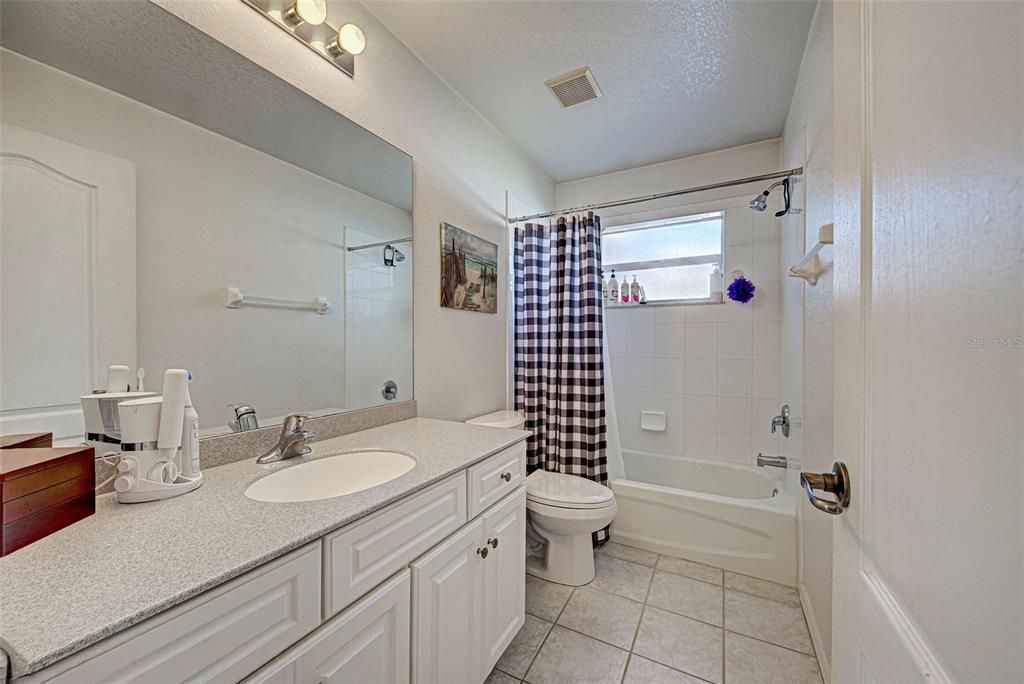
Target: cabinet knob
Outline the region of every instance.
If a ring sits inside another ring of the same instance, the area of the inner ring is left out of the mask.
[[[510,472],[504,472],[506,473],[502,473],[500,477],[506,481],[506,482],[510,482],[512,476]]]
[[[489,552],[489,550],[486,546],[477,549],[477,553],[483,558],[486,559],[487,556]]]
[[[498,538],[491,538],[487,540],[487,543],[491,545],[491,547],[496,549],[498,546],[498,542],[499,542]]]

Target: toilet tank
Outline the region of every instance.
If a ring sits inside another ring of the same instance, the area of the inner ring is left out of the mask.
[[[524,429],[525,423],[525,417],[521,414],[515,411],[509,410],[501,410],[467,420],[466,423],[491,427],[510,429]]]

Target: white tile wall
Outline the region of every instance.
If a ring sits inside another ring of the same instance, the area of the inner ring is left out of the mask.
[[[403,242],[399,247],[407,258],[396,267],[383,266],[383,252],[377,248],[347,253],[346,261],[346,305],[345,309],[346,357],[346,406],[364,407],[387,403],[381,393],[383,383],[390,379],[398,383],[398,396],[394,401],[413,399],[412,336],[412,244]],[[354,231],[350,231],[349,238],[356,244],[379,241],[381,236],[363,235],[353,238]]]
[[[780,357],[780,251],[778,221],[770,212],[756,213],[742,206],[726,209],[726,281],[734,269],[743,270],[757,285],[755,299],[748,304],[649,306],[607,309],[606,321],[622,448],[751,464],[758,453],[778,454],[778,436],[770,434],[770,419],[779,411]],[[658,433],[640,430],[640,412],[644,410],[666,411],[667,431]]]

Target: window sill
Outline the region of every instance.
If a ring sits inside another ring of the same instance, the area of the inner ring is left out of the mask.
[[[663,300],[651,301],[641,304],[605,304],[605,310],[632,309],[650,307],[681,306],[695,306],[718,305],[724,304],[725,300],[720,301],[709,299],[679,299],[677,300]]]

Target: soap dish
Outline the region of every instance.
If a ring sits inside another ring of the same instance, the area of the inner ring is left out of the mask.
[[[662,411],[641,411],[641,429],[649,431],[665,431],[667,424],[666,413]]]

